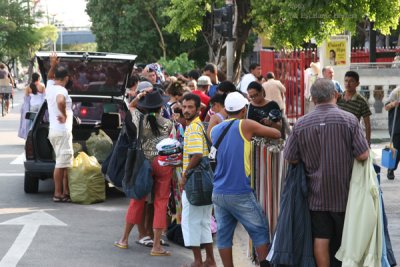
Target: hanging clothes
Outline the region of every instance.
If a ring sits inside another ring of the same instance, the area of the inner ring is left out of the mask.
[[[280,212],[278,220],[277,227],[272,246],[267,258],[272,264],[279,264],[303,267],[316,267],[313,255],[313,243],[311,227],[311,218],[308,206],[308,195],[307,180],[304,169],[303,162],[295,165],[289,165],[289,169],[285,181],[285,185],[282,194],[280,205]]]
[[[364,162],[354,161],[347,205],[346,210],[341,246],[336,254],[336,258],[342,261],[342,267],[356,267],[360,266],[381,267],[382,247],[382,224],[380,218],[381,209],[379,203],[379,186],[376,178],[376,174],[373,169],[372,155]]]

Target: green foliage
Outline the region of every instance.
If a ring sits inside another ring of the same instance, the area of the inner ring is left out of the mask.
[[[11,0],[0,0],[0,60],[8,64],[18,58],[20,58],[23,62],[27,62],[37,50],[41,48],[44,44],[50,40],[55,40],[57,37],[57,33],[54,26],[46,26],[39,28],[34,27],[35,17],[30,16],[29,6],[27,2],[28,0],[23,1]]]
[[[195,68],[195,65],[193,60],[189,60],[188,58],[188,54],[186,53],[182,53],[182,54],[178,56],[174,59],[172,60],[168,60],[164,58],[162,58],[158,61],[163,67],[169,75],[175,75],[173,74],[178,73],[182,74],[187,72]]]
[[[271,39],[277,46],[289,48],[290,47],[298,47],[313,38],[319,43],[325,40],[328,36],[342,33],[346,30],[355,33],[357,23],[364,20],[366,17],[375,22],[375,28],[384,34],[388,34],[391,28],[396,29],[400,15],[400,3],[398,0],[370,1],[359,0],[339,1],[322,1],[306,0],[301,2],[294,0],[285,1],[271,0],[266,6],[264,0],[252,0],[252,5],[259,7],[252,9],[251,14],[254,25],[258,31],[264,33],[268,32]]]
[[[150,14],[154,17],[162,33],[168,58],[173,58],[182,53],[194,49],[194,42],[180,42],[178,33],[168,33],[164,28],[168,22],[167,18],[163,15],[163,11],[169,5],[169,1],[161,0],[148,0],[144,2],[140,0],[116,0],[112,1],[96,0],[88,0],[86,10],[92,21],[92,31],[96,36],[96,41],[98,45],[98,51],[116,52],[134,54],[138,55],[138,62],[154,62],[163,55],[161,39],[154,23],[151,19]]]

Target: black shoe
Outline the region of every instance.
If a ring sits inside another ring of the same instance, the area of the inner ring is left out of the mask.
[[[390,168],[387,173],[387,178],[390,180],[394,180],[395,176],[394,174],[394,170],[390,170]]]

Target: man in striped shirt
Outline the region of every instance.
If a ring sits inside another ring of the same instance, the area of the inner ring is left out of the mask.
[[[363,117],[365,128],[365,132],[366,138],[369,144],[371,139],[371,125],[370,120],[371,112],[368,103],[363,96],[362,96],[355,90],[359,85],[359,76],[357,72],[353,71],[348,71],[345,75],[345,81],[344,79],[345,87],[345,92],[338,98],[337,103],[338,107],[341,109],[351,113],[356,116],[359,121]]]
[[[369,147],[358,120],[355,116],[338,108],[336,104],[337,93],[333,81],[326,79],[318,79],[311,88],[311,96],[316,105],[315,109],[303,117],[294,125],[292,134],[288,138],[284,153],[285,159],[292,163],[303,162],[309,185],[308,203],[311,214],[312,228],[314,243],[314,254],[317,266],[341,266],[340,262],[333,257],[340,246],[345,214],[354,159],[363,161],[367,159],[369,154]]]
[[[209,266],[212,267],[216,266],[213,251],[213,241],[211,231],[211,225],[212,205],[196,206],[190,204],[186,196],[185,190],[182,194],[182,221],[181,223],[185,246],[191,247],[194,257],[194,262],[188,266],[195,267]],[[183,171],[181,183],[183,188],[187,178],[187,174],[189,170],[198,166],[204,156],[208,156],[208,149],[206,141],[205,130],[203,125],[199,117],[200,111],[200,96],[193,94],[188,94],[183,97],[182,110],[187,126],[184,135],[183,164]],[[203,264],[200,245],[203,245],[206,251],[206,259]]]

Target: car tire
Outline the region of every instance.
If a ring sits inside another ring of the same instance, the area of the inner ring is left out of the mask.
[[[25,193],[36,193],[38,192],[39,184],[39,179],[26,172],[25,171],[24,184],[24,189]]]

